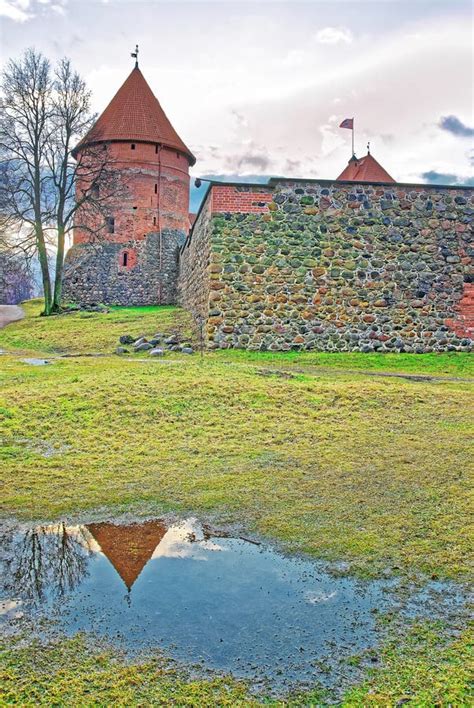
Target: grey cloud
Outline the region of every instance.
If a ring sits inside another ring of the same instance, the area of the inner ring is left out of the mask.
[[[236,120],[238,127],[240,127],[244,128],[248,127],[248,122],[244,115],[235,109],[231,109],[231,113],[234,117]]]
[[[284,168],[285,172],[291,172],[300,170],[300,169],[302,165],[301,161],[296,159],[295,160],[289,159],[287,159]]]
[[[263,171],[268,169],[271,163],[271,161],[265,154],[248,152],[243,154],[227,158],[226,162],[229,167],[239,170],[248,167]]]
[[[464,124],[460,119],[453,115],[442,117],[439,123],[439,127],[444,130],[454,135],[462,137],[474,137],[474,129]]]
[[[424,181],[430,184],[451,185],[449,184],[464,186],[474,186],[474,179],[464,178],[458,175],[450,173],[442,173],[434,170],[430,170],[421,174],[421,176]]]

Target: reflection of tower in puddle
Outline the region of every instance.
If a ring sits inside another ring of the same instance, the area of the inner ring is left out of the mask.
[[[156,548],[166,532],[166,526],[158,521],[148,521],[140,524],[118,525],[107,522],[102,523],[88,524],[86,528],[93,537],[103,553],[107,558],[123,581],[127,589],[128,604],[130,604],[130,590],[145,566],[151,558]]]
[[[90,535],[88,547],[97,552],[102,552],[107,558],[123,581],[127,589],[125,600],[129,606],[131,602],[131,591],[132,587],[149,561],[161,558],[175,558],[199,560],[206,560],[205,551],[221,551],[221,547],[210,539],[211,533],[194,519],[188,519],[168,527],[161,521],[151,521],[127,526],[108,522],[89,524],[85,527]]]

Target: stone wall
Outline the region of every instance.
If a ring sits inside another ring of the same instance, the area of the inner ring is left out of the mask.
[[[193,311],[208,309],[208,343],[211,348],[241,347],[266,350],[311,349],[326,351],[414,351],[469,350],[472,344],[468,330],[452,324],[459,321],[460,304],[471,280],[473,247],[470,228],[474,203],[473,190],[424,186],[273,180],[264,190],[273,198],[254,203],[253,214],[234,204],[218,214],[205,205],[181,258],[182,304]],[[191,288],[190,261],[200,258],[199,277],[194,277],[195,289]],[[207,278],[209,286],[208,305],[198,283]],[[214,184],[211,191],[212,204],[220,203],[212,194],[224,188]]]
[[[164,304],[174,304],[177,298],[178,260],[179,248],[183,245],[186,235],[184,231],[164,229],[161,236],[157,233],[152,233],[139,240],[119,243],[100,241],[96,243],[80,243],[73,246],[68,252],[65,263],[63,286],[63,301],[85,304],[93,304],[104,303],[114,305],[132,306]]]
[[[189,231],[189,159],[175,150],[158,144],[122,141],[102,145],[108,152],[108,168],[113,183],[108,198],[102,193],[106,190],[99,184],[98,198],[103,197],[107,206],[109,228],[103,227],[104,215],[86,206],[78,208],[75,216],[74,243],[66,258],[63,288],[64,301],[86,304],[98,303],[124,305],[174,304],[177,298],[178,252]],[[78,180],[77,194],[80,199],[86,181]]]
[[[211,215],[211,190],[207,196],[201,208],[193,229],[193,237],[188,239],[181,250],[179,268],[178,302],[192,313],[194,317],[200,317],[206,320],[209,314],[210,275],[210,243],[209,234]]]

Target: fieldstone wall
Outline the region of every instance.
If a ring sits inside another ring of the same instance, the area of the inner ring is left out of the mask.
[[[193,312],[207,312],[208,345],[212,348],[238,347],[258,350],[385,351],[425,352],[447,350],[470,350],[472,343],[467,331],[453,326],[465,288],[473,279],[471,228],[474,203],[473,190],[424,186],[272,180],[268,188],[273,200],[261,205],[260,213],[242,213],[236,208],[211,215],[206,204],[181,257],[181,303]]]
[[[211,215],[211,193],[209,192],[194,224],[193,237],[188,239],[181,250],[179,265],[178,301],[182,306],[191,311],[195,318],[202,318],[205,322],[209,314],[209,305],[210,283],[209,275],[212,270],[210,264],[210,240],[209,235]]]
[[[160,235],[152,232],[140,240],[117,243],[106,241],[100,241],[96,243],[80,243],[73,246],[66,255],[63,285],[63,301],[81,304],[94,304],[103,303],[113,305],[132,306],[166,304],[175,304],[177,297],[178,262],[179,249],[184,243],[186,235],[184,231],[164,229],[161,236],[162,245],[160,250]],[[124,254],[126,254],[126,265],[124,265]]]

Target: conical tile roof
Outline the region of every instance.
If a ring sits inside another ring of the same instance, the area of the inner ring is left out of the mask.
[[[83,146],[99,142],[118,141],[129,141],[159,143],[185,154],[188,158],[192,166],[195,162],[195,158],[176,132],[138,67],[135,67],[110,102],[87,135],[83,138],[75,149],[74,154]]]
[[[358,159],[355,155],[351,157],[348,164],[341,174],[337,178],[337,180],[359,181],[366,182],[384,182],[395,183],[395,181],[388,173],[375,159],[369,152],[365,157]]]
[[[99,545],[101,550],[108,559],[122,579],[129,591],[151,557],[166,532],[166,527],[159,521],[148,521],[140,524],[122,525],[105,522],[87,525],[88,530]]]

